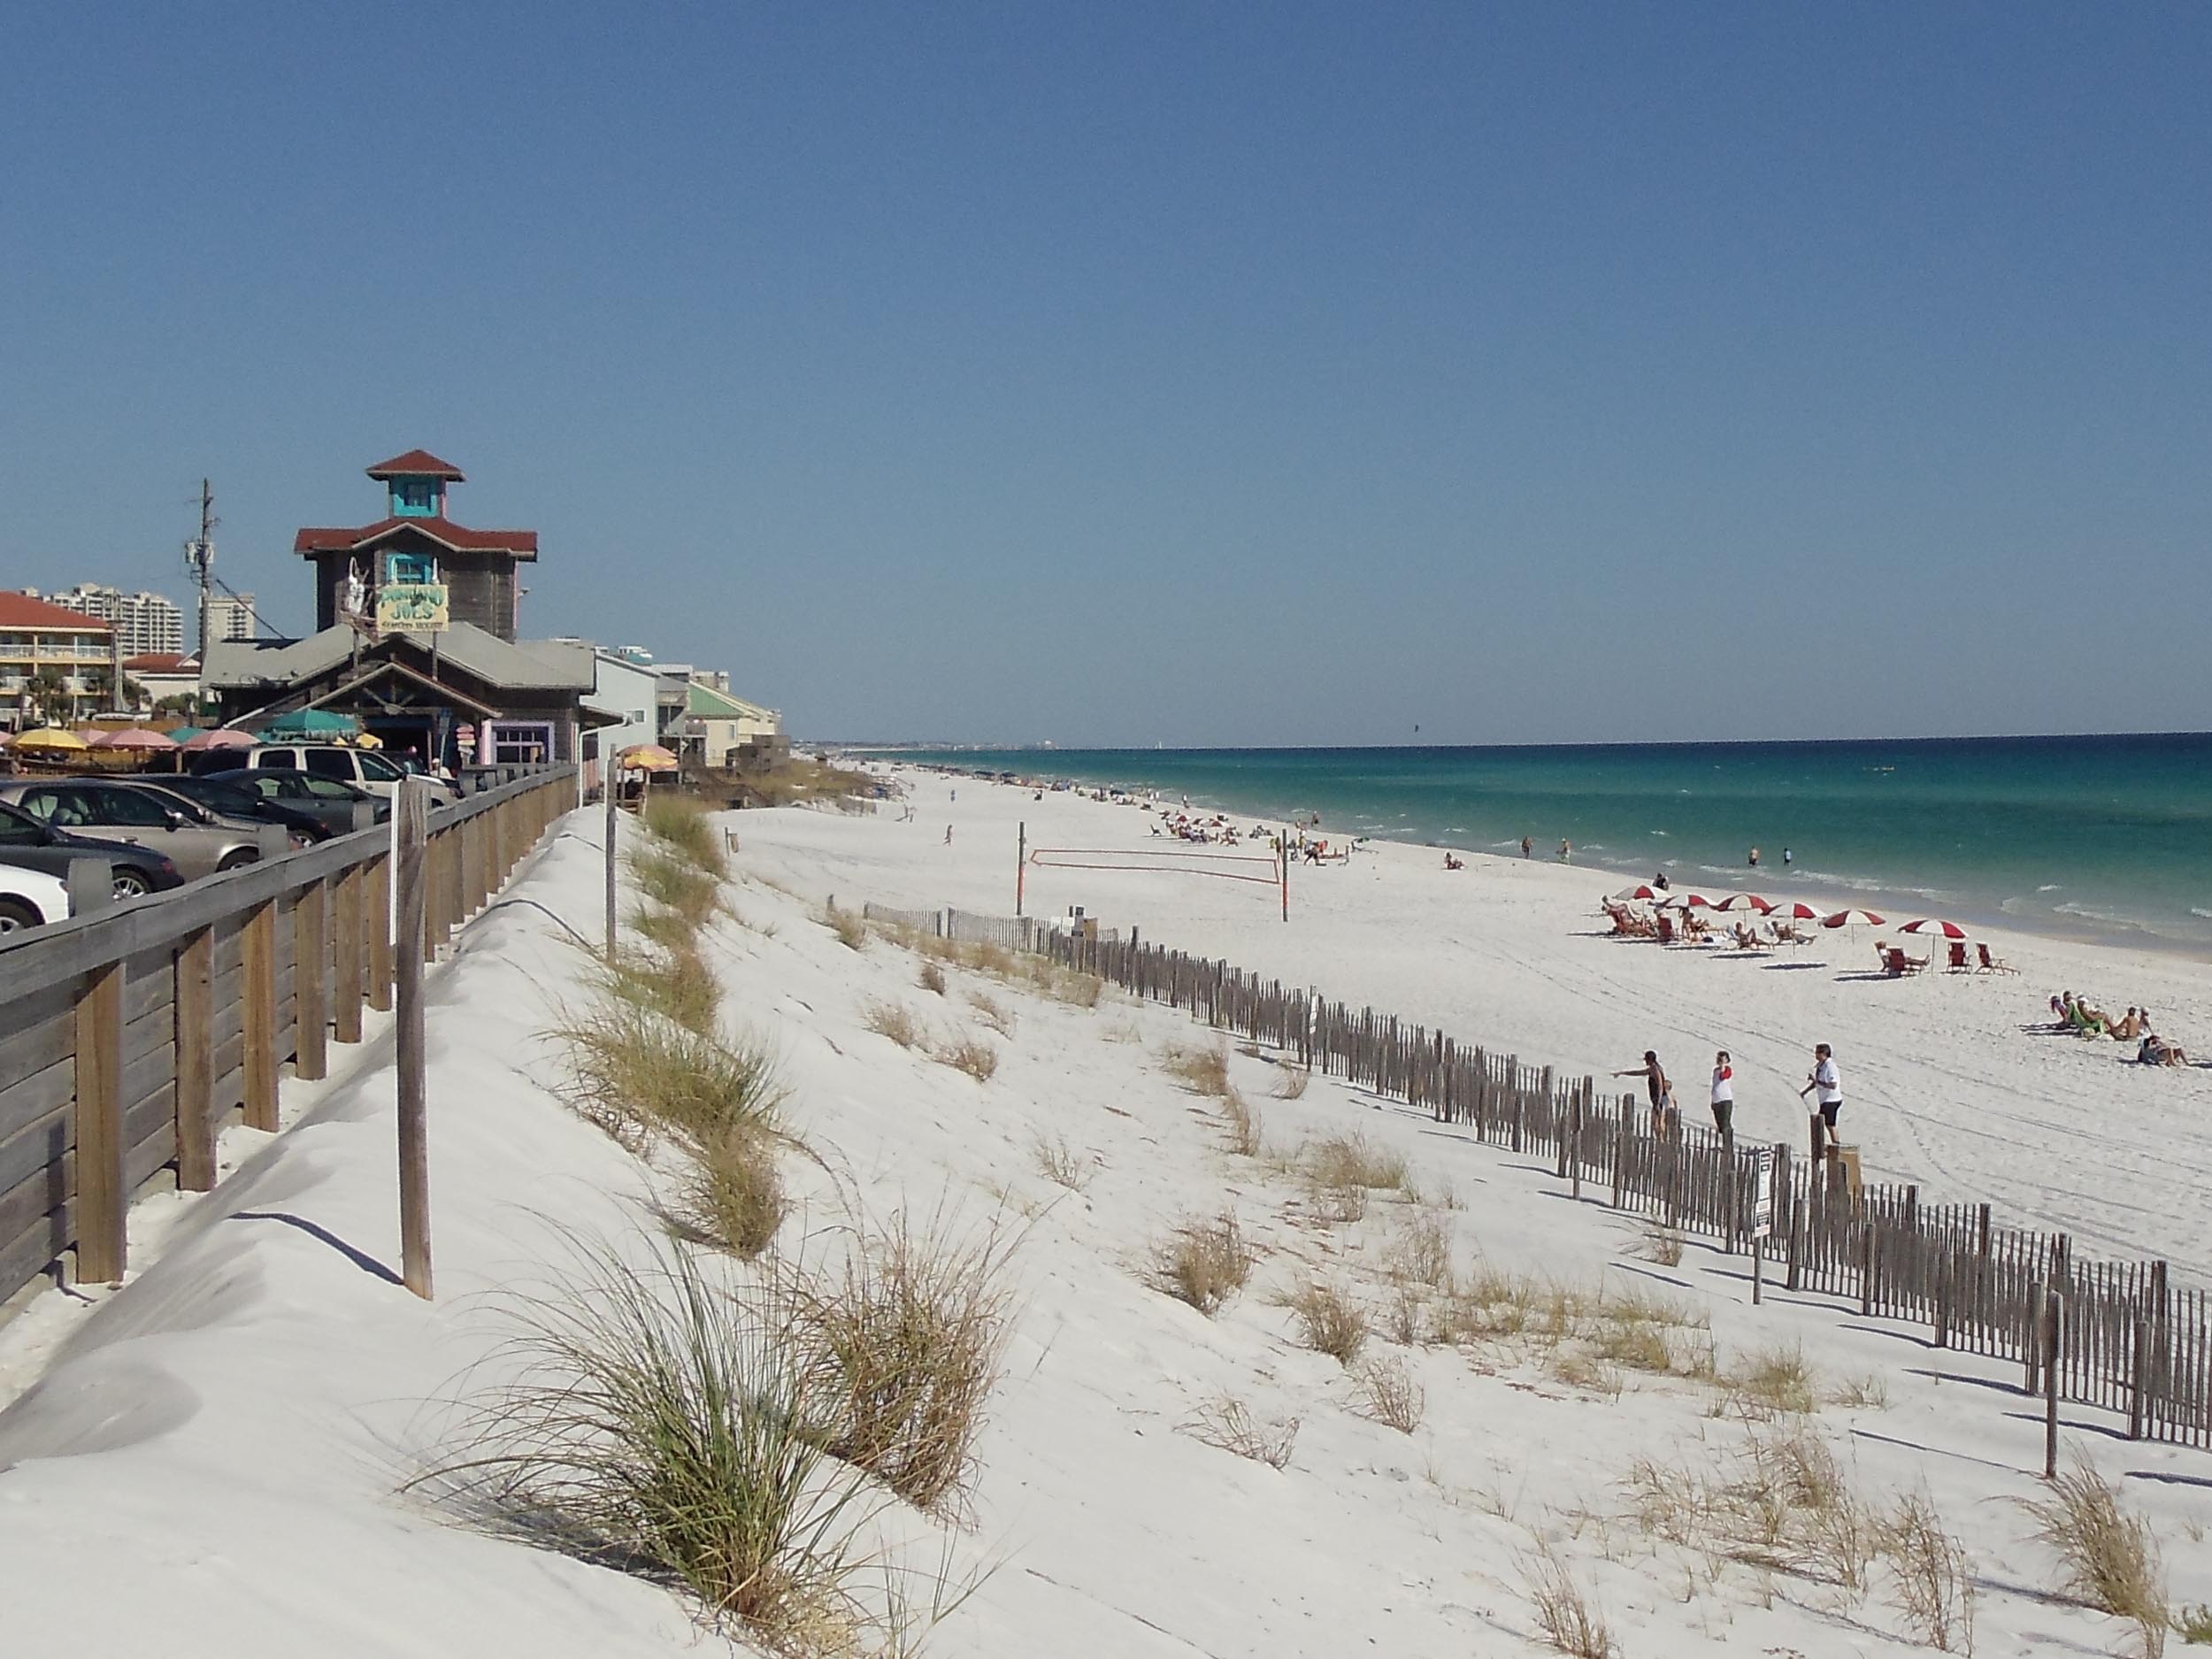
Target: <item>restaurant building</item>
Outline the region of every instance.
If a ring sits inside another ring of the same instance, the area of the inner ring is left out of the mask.
[[[312,567],[319,632],[305,639],[223,641],[211,643],[202,679],[223,723],[252,728],[278,714],[311,708],[354,716],[389,752],[451,767],[584,758],[587,733],[610,722],[605,712],[585,706],[595,681],[591,657],[566,642],[520,639],[521,569],[539,558],[535,530],[471,528],[448,517],[448,491],[465,480],[458,468],[424,449],[413,449],[365,470],[386,491],[385,514],[362,526],[302,528],[294,550]]]

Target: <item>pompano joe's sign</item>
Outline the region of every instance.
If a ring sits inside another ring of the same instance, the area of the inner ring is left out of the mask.
[[[375,625],[379,633],[439,633],[447,630],[449,619],[448,587],[442,583],[387,583],[377,591]]]

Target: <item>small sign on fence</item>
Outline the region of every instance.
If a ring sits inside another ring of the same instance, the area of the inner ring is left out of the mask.
[[[1761,1147],[1754,1153],[1755,1185],[1750,1237],[1755,1240],[1763,1240],[1771,1236],[1774,1218],[1774,1187],[1775,1159],[1772,1147]]]

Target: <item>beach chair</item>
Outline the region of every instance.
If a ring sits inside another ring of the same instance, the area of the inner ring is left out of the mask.
[[[1671,945],[1678,942],[1672,918],[1663,911],[1655,918],[1656,937],[1663,945]]]
[[[1972,971],[1968,957],[1966,944],[1962,941],[1950,941],[1947,972],[1964,972]]]
[[[2019,971],[2002,961],[1993,957],[1987,943],[1978,943],[1978,971],[2016,974]]]
[[[1892,977],[1902,977],[1921,971],[1928,965],[1928,958],[1913,958],[1907,956],[1902,949],[1892,946],[1886,949],[1885,965],[1887,972]]]

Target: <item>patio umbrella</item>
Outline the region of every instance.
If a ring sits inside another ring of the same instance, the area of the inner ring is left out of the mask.
[[[188,725],[182,725],[169,729],[166,734],[172,742],[180,747],[186,745],[192,739],[201,735],[204,728]]]
[[[1741,910],[1749,910],[1763,915],[1776,910],[1775,903],[1756,894],[1746,893],[1733,893],[1722,899],[1717,908],[1732,912]]]
[[[232,728],[218,728],[202,732],[185,742],[182,746],[188,750],[200,752],[216,749],[243,749],[257,746],[259,740],[250,733]]]
[[[1662,891],[1647,883],[1640,883],[1610,895],[1615,900],[1620,902],[1654,902],[1662,900],[1664,896]]]
[[[619,751],[617,758],[623,766],[649,772],[663,772],[678,770],[679,763],[676,757],[665,749],[657,745],[638,745]]]
[[[166,733],[142,727],[134,727],[104,733],[93,740],[93,747],[151,750],[170,749],[176,746],[173,740]]]
[[[264,727],[265,734],[271,737],[328,737],[342,733],[351,734],[360,730],[358,720],[352,716],[335,713],[321,709],[303,709],[278,716]]]
[[[1907,934],[1929,934],[1937,935],[1949,941],[1961,941],[1968,937],[1966,930],[1952,921],[1932,918],[1920,918],[1904,925],[1900,931]]]
[[[16,738],[14,746],[19,749],[39,749],[53,751],[82,751],[91,747],[87,740],[75,732],[65,728],[47,727],[21,733]]]
[[[1786,901],[1770,905],[1767,914],[1770,916],[1793,921],[1819,920],[1825,913],[1801,901]]]
[[[1835,928],[1865,926],[1886,926],[1886,920],[1879,914],[1861,909],[1847,909],[1825,916],[1820,923],[1824,927]]]
[[[1695,909],[1701,908],[1721,909],[1729,895],[1724,895],[1717,898],[1700,891],[1693,890],[1682,895],[1680,902],[1686,908]]]

